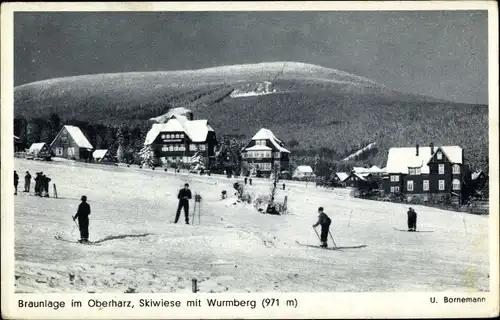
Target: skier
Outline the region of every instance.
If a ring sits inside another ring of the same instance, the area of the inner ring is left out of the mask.
[[[327,243],[329,231],[329,228],[331,223],[331,219],[325,214],[323,210],[324,210],[322,206],[317,209],[319,214],[317,223],[313,225],[313,228],[315,228],[319,225],[321,225],[321,234],[320,239],[321,243],[321,247],[325,248],[327,247]]]
[[[79,242],[84,243],[88,242],[89,234],[88,228],[89,226],[89,215],[91,214],[91,210],[90,206],[87,202],[87,198],[84,194],[81,198],[81,203],[79,204],[77,212],[73,218],[74,222],[78,217],[78,221],[81,239],[80,238]]]
[[[408,217],[408,222],[407,220],[408,226],[408,231],[416,231],[417,215],[413,208],[410,207],[407,213]]]
[[[189,224],[189,201],[192,197],[191,192],[189,188],[189,184],[186,183],[183,188],[179,190],[178,197],[179,201],[175,219],[175,223],[177,223],[179,219],[181,210],[184,207],[185,219],[186,224]]]
[[[247,185],[248,178],[246,177],[245,176],[244,181],[245,185]]]
[[[36,173],[35,184],[35,195],[41,196],[41,189],[43,178],[42,176],[43,172],[38,172]]]
[[[19,177],[16,171],[14,169],[14,185],[15,191],[14,195],[17,195],[17,189],[18,185]]]
[[[283,190],[285,190],[286,186],[284,182],[282,186],[283,188]]]
[[[24,192],[30,192],[31,175],[30,175],[29,171],[26,171],[25,179]]]
[[[46,192],[45,197],[49,197],[49,183],[51,180],[50,178],[46,177],[45,180],[46,185],[45,186],[45,190]]]

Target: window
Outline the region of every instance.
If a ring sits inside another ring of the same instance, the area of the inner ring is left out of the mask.
[[[168,148],[169,151],[174,151],[174,149],[173,145],[169,145]]]
[[[460,166],[458,164],[454,164],[452,168],[452,173],[455,174],[460,174]]]
[[[423,190],[425,191],[429,191],[429,180],[423,180]]]
[[[161,136],[161,139],[165,139],[166,137],[165,133],[164,135],[163,133]]]
[[[69,147],[68,150],[68,156],[74,156],[75,154],[75,152],[74,147]]]
[[[437,153],[437,158],[438,160],[442,160],[442,153],[440,152]]]
[[[461,184],[459,179],[453,179],[452,184],[453,191],[454,190],[460,190],[461,188]]]
[[[207,145],[203,144],[199,146],[199,148],[201,151],[205,151],[206,150],[206,146]]]
[[[166,145],[162,145],[162,151],[168,151],[168,146]]]
[[[165,135],[166,139],[170,139],[170,134],[167,134]]]
[[[407,181],[407,190],[409,191],[413,191],[414,189],[414,184],[412,180],[408,180],[410,181]]]
[[[189,150],[192,151],[197,151],[197,146],[194,144],[190,144]]]
[[[63,154],[63,148],[59,147],[57,147],[56,150],[56,155],[58,156],[62,156]]]
[[[180,134],[176,134],[175,137],[177,139],[181,138],[180,137]]]
[[[393,193],[399,192],[399,187],[395,186],[392,186],[390,189],[392,194]]]
[[[186,150],[185,145],[181,144],[180,146],[179,144],[179,151],[185,151]]]
[[[421,173],[421,168],[409,168],[408,171],[409,169],[409,174],[412,175],[420,175]]]
[[[443,180],[439,180],[439,190],[441,191],[445,190],[445,181]]]
[[[275,152],[274,154],[274,158],[278,158],[277,159],[281,158],[281,153],[279,152]]]
[[[444,174],[444,164],[439,164],[438,167],[438,173],[440,174]]]
[[[180,145],[176,144],[174,146],[174,151],[179,151],[179,146]]]
[[[391,175],[391,182],[399,182],[399,176],[397,175]]]
[[[184,134],[182,132],[180,135],[180,138],[184,138]]]

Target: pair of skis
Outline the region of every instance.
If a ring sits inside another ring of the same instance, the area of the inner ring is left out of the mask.
[[[86,242],[82,241],[76,241],[64,238],[62,236],[58,235],[56,235],[55,238],[56,240],[73,243],[78,243],[88,245],[92,245],[99,246],[102,244],[98,243],[89,241]]]

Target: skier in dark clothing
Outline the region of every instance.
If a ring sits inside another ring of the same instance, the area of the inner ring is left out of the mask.
[[[417,215],[413,208],[410,207],[407,213],[408,217],[408,222],[407,220],[408,226],[408,231],[416,231]]]
[[[81,239],[81,240],[78,241],[83,243],[88,242],[89,234],[88,228],[89,226],[89,215],[91,214],[91,210],[90,205],[85,201],[87,201],[87,197],[82,195],[81,200],[82,201],[78,207],[77,213],[73,217],[74,222],[78,217],[78,221]]]
[[[319,214],[317,223],[313,225],[313,228],[315,228],[319,225],[321,225],[321,237],[320,235],[321,247],[327,248],[327,243],[329,231],[330,223],[331,225],[331,220],[323,211],[323,207],[318,207],[318,212]]]
[[[35,182],[35,195],[41,196],[41,187],[43,178],[42,177],[42,172],[38,172],[36,173]]]
[[[192,197],[191,192],[189,188],[189,184],[186,183],[183,188],[179,190],[178,197],[179,201],[175,219],[175,223],[177,223],[179,219],[180,215],[181,209],[184,208],[185,220],[186,224],[189,224],[189,201]]]
[[[26,172],[25,179],[24,192],[30,192],[31,176],[29,172],[27,170]]]
[[[49,197],[49,182],[52,180],[45,175],[43,175],[43,193],[44,197]]]
[[[17,195],[17,186],[18,188],[19,177],[16,171],[14,169],[14,185],[15,191],[14,195]]]

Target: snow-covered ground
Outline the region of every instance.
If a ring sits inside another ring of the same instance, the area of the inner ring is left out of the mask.
[[[15,198],[15,280],[17,292],[187,292],[191,290],[191,279],[197,278],[201,292],[328,291],[374,291],[439,291],[488,290],[488,217],[416,206],[419,229],[433,232],[398,232],[394,228],[405,229],[407,205],[349,198],[349,190],[326,190],[313,185],[289,184],[286,191],[278,191],[277,200],[281,200],[288,194],[290,214],[282,216],[260,214],[252,206],[234,202],[232,184],[236,179],[190,175],[175,175],[164,171],[66,162],[44,162],[15,159],[15,169],[20,173],[21,191],[23,182],[22,173],[28,170],[33,174],[41,170],[56,183],[59,198],[41,198],[21,192]],[[176,192],[187,181],[193,191],[202,194],[201,224],[189,225],[172,223],[177,205]],[[60,234],[75,241],[79,236],[71,217],[76,211],[81,195],[87,195],[92,209],[90,224],[90,240],[100,242],[101,246],[90,246],[56,240],[53,236]],[[332,219],[331,231],[338,246],[345,248],[337,251],[299,246],[296,241],[308,244],[319,244],[311,225],[316,222],[318,206],[323,206]],[[255,180],[249,191],[257,195],[267,195],[271,184],[263,180]],[[228,190],[229,199],[220,200],[221,190]]]

